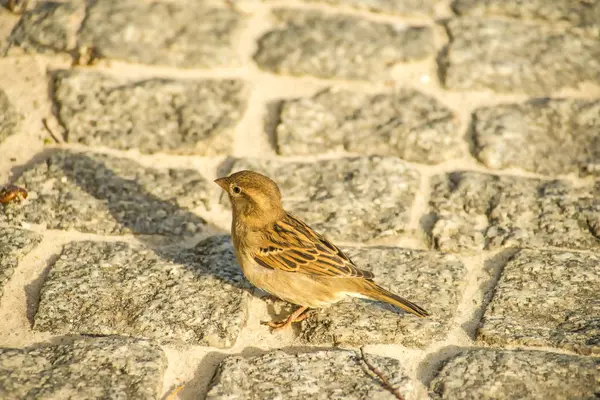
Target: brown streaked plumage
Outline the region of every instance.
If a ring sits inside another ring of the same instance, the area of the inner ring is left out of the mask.
[[[214,181],[229,195],[233,211],[232,233],[237,259],[246,277],[252,284],[281,299],[302,306],[285,321],[268,323],[274,329],[282,328],[307,317],[306,309],[326,307],[349,296],[368,298],[389,303],[420,317],[429,316],[428,312],[417,305],[396,295],[374,283],[372,273],[358,268],[342,251],[321,235],[283,209],[279,187],[269,178],[253,171],[241,171]]]

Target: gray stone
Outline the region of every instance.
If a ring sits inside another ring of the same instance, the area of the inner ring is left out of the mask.
[[[575,173],[600,175],[600,101],[568,100],[542,100],[529,102],[524,104],[502,105],[476,110],[473,125],[476,157],[488,167],[498,169],[515,167],[538,173],[552,175]]]
[[[600,254],[585,254],[573,252],[556,251],[520,250],[505,266],[491,301],[486,310],[478,334],[479,340],[492,345],[510,345],[556,347],[584,354],[600,354],[600,299],[597,292],[600,287]]]
[[[7,227],[9,228],[0,227],[0,298],[2,297],[4,285],[8,282],[18,264],[19,260],[37,246],[42,239],[41,235],[35,233],[27,230]]]
[[[375,282],[395,293],[412,301],[429,311],[432,315],[426,318],[419,318],[400,311],[390,305],[361,299],[346,300],[328,308],[316,311],[300,324],[300,334],[303,340],[312,344],[335,344],[352,345],[375,344],[399,344],[412,347],[424,347],[434,342],[444,340],[452,322],[462,291],[465,267],[454,255],[445,255],[438,253],[396,248],[345,248],[344,250],[359,267],[374,272]]]
[[[4,91],[0,88],[0,144],[8,137],[16,133],[21,117],[12,105],[8,97]]]
[[[504,0],[455,0],[452,6],[456,13],[461,15],[484,16],[504,16],[523,19],[539,19],[553,22],[564,21],[578,25],[597,25],[600,21],[600,2],[596,0],[579,1],[567,0],[557,0],[550,2],[543,0],[534,0],[524,1],[514,0],[510,1]]]
[[[204,229],[205,220],[188,210],[198,207],[208,207],[208,199],[218,190],[212,182],[207,182],[196,170],[176,169],[156,169],[144,167],[131,160],[93,153],[79,153],[63,150],[52,153],[47,159],[36,162],[16,180],[15,184],[29,189],[29,197],[22,205],[5,208],[4,212],[0,211],[0,222],[8,221],[14,223],[26,222],[46,225],[50,229],[73,229],[85,232],[105,234],[123,234],[127,233],[173,235],[193,235]]]
[[[445,85],[451,89],[467,90],[490,89],[500,92],[522,92],[538,95],[546,95],[565,87],[574,87],[585,82],[600,83],[600,31],[593,27],[586,29],[511,20],[478,19],[467,17],[451,20],[447,25],[451,39],[448,50],[440,57],[440,64]]]
[[[399,156],[405,160],[426,163],[437,163],[460,156],[460,131],[452,111],[434,99],[418,92],[409,90],[395,93],[366,94],[334,89],[321,92],[310,98],[286,101],[283,106],[277,131],[278,152],[285,155],[319,153],[335,150],[344,150],[361,153]]]
[[[80,45],[93,48],[100,57],[147,64],[189,68],[202,67],[237,66],[240,62],[238,55],[234,49],[234,43],[243,24],[243,16],[230,8],[215,8],[202,1],[186,2],[161,2],[137,0],[103,0],[96,2],[89,7],[87,15],[80,32]]]
[[[261,68],[277,73],[296,75],[311,75],[322,78],[374,80],[386,79],[389,75],[389,67],[396,63],[422,59],[434,53],[433,34],[430,27],[411,27],[399,24],[380,23],[349,15],[331,15],[316,11],[305,11],[297,9],[276,9],[273,14],[283,23],[283,27],[267,33],[259,41],[259,48],[254,58]]]
[[[76,36],[82,20],[84,18],[85,10],[82,2],[65,3],[55,2],[41,2],[36,7],[29,11],[25,12],[11,34],[9,41],[12,45],[20,47],[27,51],[40,52],[65,52],[74,51],[77,40]]]
[[[447,360],[436,378],[430,384],[430,394],[433,399],[494,399],[498,400],[529,399],[533,400],[594,399],[598,395],[599,359],[529,350],[508,350],[474,349],[465,351]]]
[[[410,218],[410,210],[419,186],[420,176],[418,172],[397,158],[372,156],[312,162],[287,162],[252,159],[241,159],[236,161],[231,172],[248,169],[262,173],[274,179],[281,189],[285,208],[302,219],[314,229],[334,239],[349,241],[363,241],[380,237],[396,235],[405,232]],[[229,206],[229,200],[223,195],[222,200],[224,205]]]
[[[245,280],[235,261],[230,239],[225,237],[215,237],[204,240],[193,249],[174,251],[164,251],[139,248],[120,242],[77,242],[66,245],[60,257],[52,267],[42,287],[39,308],[35,318],[34,329],[40,331],[102,335],[118,334],[153,339],[163,342],[179,342],[217,347],[231,347],[245,324],[250,294]]]
[[[58,118],[66,130],[66,140],[93,146],[105,146],[120,149],[138,149],[143,152],[169,152],[208,155],[231,153],[233,144],[233,129],[242,117],[246,106],[247,91],[243,82],[238,80],[228,80],[152,79],[132,81],[95,73],[85,73],[61,71],[54,78],[54,94],[58,109]]]
[[[371,371],[360,354],[354,351],[335,350],[298,354],[287,354],[281,351],[275,351],[261,356],[248,359],[237,356],[230,356],[222,362],[208,392],[207,399],[292,399],[395,399],[394,394],[383,386],[381,379]],[[405,396],[410,395],[413,390],[412,384],[406,373],[402,363],[394,359],[366,354],[366,360],[382,374],[395,391]]]
[[[568,181],[531,179],[512,176],[500,176],[471,172],[455,172],[434,177],[432,181],[432,192],[430,202],[430,213],[427,217],[431,226],[424,227],[433,237],[436,247],[444,251],[478,250],[514,246],[536,247],[549,246],[576,249],[600,249],[600,181],[575,186]]]
[[[33,346],[23,349],[0,348],[0,397],[4,399],[131,399],[156,399],[161,394],[163,375],[167,367],[167,360],[160,347],[150,342],[114,337],[91,339],[77,339],[65,344]]]
[[[435,5],[439,0],[305,0],[305,1],[317,3],[326,3],[338,6],[347,6],[359,9],[376,12],[400,14],[404,15],[409,14],[431,14]]]

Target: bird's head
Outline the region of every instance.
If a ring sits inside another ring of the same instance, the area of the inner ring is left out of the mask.
[[[269,178],[256,172],[245,170],[232,174],[229,176],[216,179],[215,181],[228,195],[232,206],[234,218],[241,221],[246,225],[250,227],[261,227],[277,219],[284,213],[282,206],[280,190],[275,182]]]

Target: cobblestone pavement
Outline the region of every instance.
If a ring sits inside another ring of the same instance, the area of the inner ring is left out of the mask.
[[[0,181],[28,189],[28,198],[0,206],[0,399],[165,399],[182,384],[181,399],[430,399],[595,399],[600,390],[600,1],[559,0],[285,0],[204,1],[122,0],[31,2],[21,15],[0,7]],[[272,333],[260,322],[287,315],[292,306],[268,298],[245,281],[236,263],[229,234],[230,209],[213,179],[244,167],[266,172],[281,185],[286,207],[340,244],[361,268],[372,270],[381,284],[425,307],[433,316],[422,320],[381,304],[356,299],[316,312],[289,331]]]

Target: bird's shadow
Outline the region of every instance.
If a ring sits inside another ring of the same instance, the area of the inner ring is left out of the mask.
[[[128,179],[120,176],[112,170],[99,158],[93,158],[84,153],[61,149],[46,150],[42,156],[37,156],[26,165],[13,168],[14,176],[20,175],[30,167],[45,162],[50,167],[52,156],[61,152],[66,154],[70,164],[73,168],[63,167],[61,171],[69,182],[73,183],[84,192],[102,203],[112,217],[123,229],[117,229],[123,232],[130,232],[141,245],[152,250],[162,260],[181,265],[199,277],[210,276],[253,295],[254,291],[244,277],[236,261],[231,244],[223,246],[230,240],[230,233],[222,228],[208,222],[193,212],[178,205],[175,200],[162,199],[151,193],[134,179]],[[170,224],[176,221],[201,227],[200,232],[185,232],[181,235],[157,234],[160,229],[161,219],[171,219]],[[34,293],[28,293],[28,302],[39,300],[39,290]],[[38,194],[39,198],[31,201],[44,201],[43,194]],[[198,257],[199,253],[209,254],[210,257]],[[34,315],[29,315],[31,321]],[[42,284],[36,286],[41,289]]]

